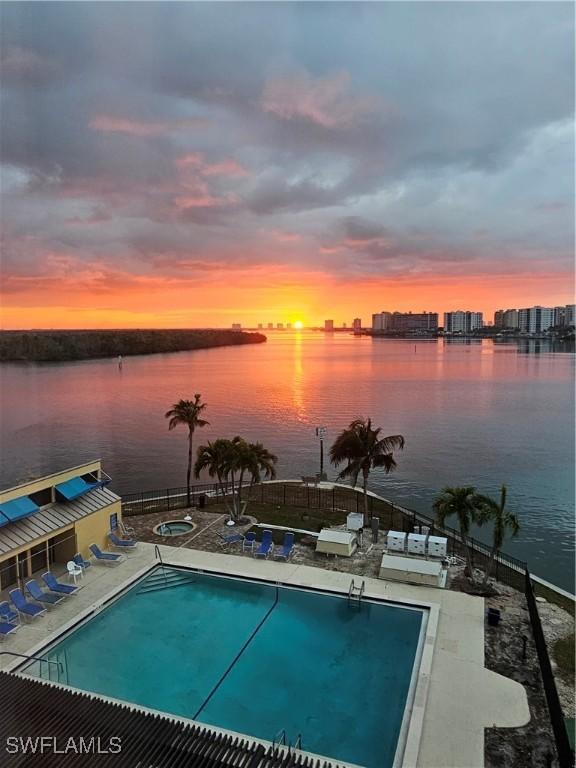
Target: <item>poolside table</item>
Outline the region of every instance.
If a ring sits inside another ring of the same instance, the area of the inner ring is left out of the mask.
[[[348,531],[326,529],[322,529],[319,533],[316,548],[316,552],[343,556],[348,557],[352,556],[357,547],[357,538],[355,533]]]

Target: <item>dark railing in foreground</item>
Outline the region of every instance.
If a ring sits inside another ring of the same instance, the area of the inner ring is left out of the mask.
[[[574,754],[570,744],[565,718],[559,698],[545,638],[539,614],[529,571],[526,568],[525,577],[525,593],[535,645],[538,657],[546,700],[549,712],[557,753],[560,768],[574,768]]]
[[[526,563],[510,555],[500,552],[494,560],[492,574],[497,580],[525,593],[560,767],[571,768],[574,764],[574,755],[569,742],[566,725],[536,604],[532,582]],[[289,506],[328,511],[335,515],[341,513],[343,523],[346,513],[364,511],[364,501],[362,493],[352,488],[336,487],[329,489],[287,481],[283,483],[264,483],[243,487],[243,497],[252,501],[280,506]],[[434,519],[422,513],[374,496],[368,496],[369,515],[380,518],[380,528],[409,531],[419,526],[427,526],[432,534],[446,535],[448,542],[448,554],[464,557],[468,545],[473,566],[484,570],[490,557],[490,546],[472,537],[463,538],[459,531],[448,526],[438,527]],[[183,487],[127,494],[122,497],[123,515],[134,515],[187,508],[187,489]],[[218,502],[231,493],[231,487],[221,489],[217,483],[192,486],[191,491],[192,504],[201,506]]]

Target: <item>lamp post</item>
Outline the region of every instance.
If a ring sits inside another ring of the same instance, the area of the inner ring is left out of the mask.
[[[326,427],[322,426],[316,428],[316,435],[320,441],[320,480],[324,480],[324,459],[323,444],[323,440],[326,434]]]

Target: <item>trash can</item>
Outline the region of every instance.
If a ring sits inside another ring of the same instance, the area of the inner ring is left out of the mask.
[[[200,494],[198,498],[198,505],[199,509],[204,509],[206,505],[206,495],[204,494]]]
[[[488,622],[489,626],[496,626],[500,623],[501,613],[499,609],[492,608],[488,608],[487,614]]]

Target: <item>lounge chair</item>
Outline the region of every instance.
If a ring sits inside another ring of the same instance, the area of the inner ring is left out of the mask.
[[[32,618],[36,618],[45,614],[46,613],[46,609],[40,606],[27,601],[20,589],[14,589],[9,592],[10,598],[19,614],[25,616]]]
[[[227,548],[229,545],[244,541],[244,534],[236,533],[225,536],[217,532],[218,539],[222,548]]]
[[[254,557],[261,557],[265,558],[273,552],[272,530],[264,529],[262,536],[262,540],[258,547],[254,551]]]
[[[48,606],[53,606],[58,604],[64,599],[64,595],[51,594],[45,593],[37,583],[36,581],[32,580],[25,585],[28,592],[32,599],[40,603],[46,604]]]
[[[275,559],[282,559],[287,561],[291,554],[294,547],[294,532],[286,532],[284,538],[282,548],[279,550],[274,549],[274,555],[273,555]]]
[[[92,565],[89,560],[85,560],[81,554],[78,553],[73,556],[73,562],[78,566],[84,570],[88,569]]]
[[[4,621],[0,621],[0,637],[4,638],[6,636],[16,631],[20,627],[18,626]]]
[[[0,620],[6,623],[17,623],[19,620],[19,616],[18,612],[13,610],[10,606],[8,602],[4,601],[5,602],[0,603]]]
[[[56,577],[51,572],[47,572],[41,576],[42,579],[50,591],[65,596],[77,593],[80,587],[62,583],[57,581]]]
[[[96,544],[90,544],[89,548],[95,559],[95,561],[105,565],[116,565],[123,561],[123,555],[101,550]]]
[[[119,528],[122,534],[122,535],[126,536],[131,537],[135,534],[135,530],[133,527],[126,525],[123,521],[119,521]]]
[[[118,537],[115,533],[111,531],[108,535],[113,548],[122,549],[133,549],[137,547],[138,542],[134,540],[130,539],[122,539]]]
[[[256,533],[251,531],[246,534],[243,542],[242,547],[243,551],[248,550],[253,552],[254,546],[256,542]]]

